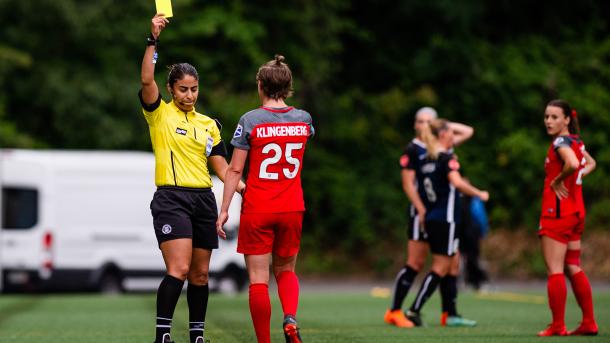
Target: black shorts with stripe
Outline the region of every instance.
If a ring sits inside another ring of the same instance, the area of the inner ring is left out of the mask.
[[[428,235],[426,231],[422,230],[419,215],[415,214],[415,215],[410,214],[409,218],[408,229],[408,240],[427,242],[428,240]]]
[[[154,195],[150,205],[155,233],[159,244],[165,241],[182,238],[191,238],[193,248],[214,249],[218,248],[218,238],[215,226],[217,218],[217,207],[214,195],[210,188],[202,189],[168,186],[159,187]]]
[[[428,242],[430,245],[430,250],[432,254],[452,256],[458,251],[459,245],[459,240],[458,225],[455,223],[450,223],[442,221],[426,221],[425,228],[428,235]]]

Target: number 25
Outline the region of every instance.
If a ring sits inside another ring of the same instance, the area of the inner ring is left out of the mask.
[[[280,174],[267,171],[267,167],[280,161],[282,154],[282,149],[277,143],[270,143],[263,147],[262,152],[264,154],[274,153],[274,156],[264,159],[261,165],[259,173],[259,178],[263,179],[278,180]],[[303,148],[303,143],[287,143],[285,149],[285,156],[288,163],[294,166],[294,168],[291,172],[287,167],[282,169],[284,176],[289,179],[295,178],[298,172],[300,165],[300,161],[296,158],[292,157],[293,150],[297,150]]]

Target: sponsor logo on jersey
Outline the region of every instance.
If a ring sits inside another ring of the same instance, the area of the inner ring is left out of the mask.
[[[283,125],[281,126],[272,126],[258,127],[256,130],[256,136],[260,138],[274,137],[297,136],[308,136],[309,134],[308,125],[288,126]]]
[[[422,166],[422,172],[425,173],[434,173],[436,169],[436,164],[434,163],[427,163]]]
[[[408,155],[405,154],[400,157],[400,164],[403,168],[407,166],[409,161],[409,159]]]
[[[172,229],[172,226],[168,224],[167,224],[163,225],[163,226],[161,230],[163,234],[167,234],[171,233]]]
[[[180,128],[176,128],[176,133],[178,134],[185,135],[187,134],[187,130]]]
[[[238,124],[233,136],[233,138],[237,138],[242,136],[243,131],[243,127],[239,124]]]

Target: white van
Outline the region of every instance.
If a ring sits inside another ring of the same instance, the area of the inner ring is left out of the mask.
[[[126,290],[155,290],[165,272],[164,263],[154,233],[149,205],[154,192],[154,157],[151,153],[141,152],[15,150],[0,149],[1,224],[0,237],[0,288],[5,292],[40,291],[93,291],[114,292]],[[220,240],[220,248],[213,252],[210,268],[210,285],[212,289],[236,291],[245,288],[247,277],[243,256],[236,253],[236,239],[241,200],[237,194],[230,209],[230,218],[226,228],[230,237],[227,241]],[[214,176],[214,193],[219,204],[222,198],[222,183]]]

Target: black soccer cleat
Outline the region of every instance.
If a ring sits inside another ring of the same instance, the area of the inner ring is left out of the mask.
[[[424,326],[420,314],[415,312],[409,311],[405,313],[405,315],[416,327],[420,327]]]
[[[291,315],[285,317],[283,324],[283,330],[285,338],[286,343],[302,343],[302,340],[300,336],[299,329],[296,319]]]

